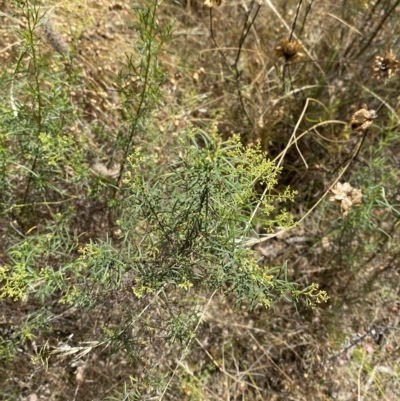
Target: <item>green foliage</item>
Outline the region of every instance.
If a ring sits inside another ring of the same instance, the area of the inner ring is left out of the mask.
[[[152,118],[151,114],[162,105],[162,97],[160,87],[165,80],[165,76],[158,62],[159,55],[163,47],[172,39],[172,26],[168,24],[164,25],[159,24],[156,17],[159,3],[155,1],[144,8],[136,4],[135,11],[138,21],[130,27],[139,35],[133,46],[136,56],[127,56],[126,62],[117,79],[118,90],[122,96],[122,118],[124,122],[119,131],[116,143],[116,150],[122,150],[123,156],[118,180],[119,184],[128,156],[133,153],[132,146],[139,145],[147,147],[146,142],[155,139],[151,137]]]
[[[16,347],[19,343],[19,339],[17,338],[10,339],[8,338],[3,338],[3,336],[0,336],[0,361],[6,362],[12,360],[16,351]]]
[[[252,211],[262,199],[255,187],[262,184],[269,193],[276,187],[279,170],[258,148],[243,148],[237,137],[224,141],[219,138],[215,130],[208,134],[200,131],[191,130],[181,134],[175,148],[176,160],[169,165],[167,173],[160,172],[147,178],[148,164],[153,162],[153,158],[137,154],[129,158],[131,168],[124,180],[126,197],[120,222],[125,242],[130,244],[130,253],[123,258],[130,263],[136,275],[137,284],[134,288],[135,294],[140,297],[147,293],[154,293],[169,285],[186,290],[197,284],[212,290],[221,290],[226,294],[235,293],[237,306],[247,299],[251,308],[261,304],[267,306],[293,287],[290,283],[277,280],[257,264],[253,252],[245,248],[243,239],[250,233],[247,222]],[[270,213],[274,210],[273,195],[264,198],[264,208]],[[272,226],[275,221],[269,221],[268,216],[260,216],[258,220],[267,226]],[[280,201],[291,199],[292,193],[288,191],[278,197]],[[278,217],[279,221],[287,220]]]
[[[83,137],[73,135],[69,129],[82,118],[68,99],[73,85],[82,85],[78,70],[63,68],[64,57],[51,58],[42,54],[36,32],[44,21],[40,9],[35,3],[18,3],[17,7],[27,22],[27,29],[18,31],[21,42],[15,65],[2,75],[1,85],[12,97],[2,97],[1,142],[3,216],[15,211],[20,230],[7,251],[8,261],[0,270],[1,297],[24,301],[33,295],[42,302],[55,295],[60,303],[92,307],[97,303],[96,294],[118,291],[123,275],[133,275],[135,282],[132,291],[139,298],[167,289],[187,292],[193,287],[221,291],[226,295],[235,293],[237,306],[246,300],[250,309],[260,305],[268,306],[295,286],[285,280],[279,280],[258,265],[252,252],[244,247],[244,240],[251,234],[254,221],[250,216],[260,202],[264,213],[257,213],[256,221],[269,229],[277,224],[288,227],[294,223],[285,210],[268,218],[275,209],[275,202],[292,200],[293,193],[289,189],[279,195],[273,195],[277,185],[279,170],[258,147],[243,147],[236,136],[224,142],[214,128],[207,130],[189,129],[181,132],[171,150],[177,156],[164,164],[144,146],[140,151],[131,149],[137,143],[144,144],[143,139],[160,136],[152,125],[152,113],[162,102],[160,86],[165,78],[157,60],[163,45],[171,39],[172,27],[159,25],[156,16],[158,4],[136,9],[138,38],[134,46],[138,58],[129,57],[118,78],[119,91],[123,95],[122,110],[123,123],[115,144],[124,151],[117,186],[123,170],[127,168],[120,194],[113,188],[113,195],[122,199],[117,208],[114,199],[106,198],[115,207],[123,237],[119,248],[110,241],[91,240],[77,252],[77,236],[72,236],[74,207],[57,209],[57,205],[71,204],[74,197],[92,193],[96,183],[89,175]],[[171,322],[170,339],[183,339],[175,316]],[[41,222],[28,212],[41,203],[44,207]],[[258,187],[266,188],[267,196],[260,198]],[[135,90],[127,84],[133,79],[136,83]]]
[[[67,129],[79,117],[69,101],[70,85],[77,78],[64,70],[62,57],[52,59],[41,54],[37,33],[43,21],[43,16],[38,6],[33,3],[16,3],[21,15],[27,22],[26,29],[18,31],[20,44],[14,65],[8,67],[7,72],[3,74],[1,84],[4,92],[10,95],[1,99],[0,107],[3,116],[0,122],[0,128],[3,133],[2,138],[2,177],[1,181],[3,201],[16,195],[16,191],[12,194],[9,184],[14,181],[23,192],[23,203],[40,201],[45,202],[56,196],[67,197],[72,195],[65,187],[69,182],[81,182],[87,174],[87,169],[84,165],[84,155],[81,142]],[[14,201],[22,201],[17,197]]]
[[[124,383],[122,391],[119,391],[117,397],[110,397],[106,400],[114,401],[118,400],[137,401],[143,400],[144,396],[151,396],[155,397],[160,396],[162,390],[166,385],[164,377],[154,370],[146,371],[143,379],[139,381],[132,377]]]
[[[58,224],[48,227],[48,232],[41,234],[34,234],[35,228],[32,229],[31,235],[26,236],[22,241],[16,241],[15,245],[11,246],[8,251],[9,263],[0,268],[0,279],[3,283],[0,293],[0,298],[9,297],[15,300],[25,300],[30,293],[34,293],[36,297],[43,301],[48,297],[65,286],[65,268],[58,268],[57,264],[70,257],[73,246],[69,237],[66,233],[61,216],[58,216]]]
[[[33,343],[38,336],[41,340],[29,360],[46,364],[58,354],[80,360],[91,351],[121,353],[127,363],[144,359],[152,341],[181,351],[190,345],[205,317],[197,298],[201,294],[221,294],[236,306],[250,310],[268,308],[281,298],[314,306],[328,297],[315,283],[303,288],[289,277],[287,266],[270,268],[259,263],[255,252],[246,246],[246,241],[256,233],[256,224],[268,231],[295,226],[294,219],[281,204],[293,202],[294,190],[278,186],[280,170],[259,146],[243,146],[238,135],[224,140],[215,126],[186,127],[167,140],[169,153],[154,149],[165,140],[154,115],[165,105],[162,89],[166,74],[158,59],[163,48],[172,38],[172,26],[158,22],[158,2],[143,7],[135,6],[136,23],[131,27],[138,35],[132,46],[134,55],[127,57],[115,83],[120,100],[118,107],[118,133],[98,139],[101,123],[86,110],[85,99],[76,100],[72,94],[91,88],[78,64],[78,54],[58,55],[44,53],[37,33],[46,17],[36,2],[14,2],[25,24],[17,33],[19,40],[14,61],[0,76],[0,86],[3,94],[0,98],[0,164],[1,230],[0,299],[14,305],[22,305],[15,336],[11,339],[0,336],[0,359],[10,361],[19,346]],[[143,378],[132,378],[120,395],[125,399],[143,399],[143,394],[160,395],[168,386],[162,374],[149,368]],[[66,334],[56,322],[69,312],[80,325],[76,333]],[[93,162],[104,159],[116,165],[117,174],[94,174]],[[200,399],[202,395],[189,375],[185,380],[193,399]],[[86,312],[89,319],[80,318]]]
[[[196,336],[196,325],[199,321],[200,315],[199,311],[189,311],[187,312],[183,312],[180,314],[172,317],[168,323],[168,329],[167,336],[168,340],[173,341],[186,342],[190,340]]]

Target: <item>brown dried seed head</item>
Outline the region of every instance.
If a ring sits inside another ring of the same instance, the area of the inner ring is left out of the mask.
[[[205,0],[204,3],[204,5],[210,7],[210,8],[213,7],[214,3],[214,1],[216,5],[219,6],[221,5],[221,1],[223,0]]]
[[[199,81],[199,77],[205,73],[205,71],[204,67],[199,68],[193,75],[192,78],[194,83],[197,84]]]
[[[390,50],[385,53],[384,57],[380,56],[376,56],[374,63],[372,67],[373,77],[378,80],[383,79],[389,79],[396,73],[399,63],[396,59],[396,55]]]
[[[289,41],[285,39],[284,39],[280,41],[280,45],[276,46],[274,49],[275,54],[279,57],[284,58],[286,62],[292,62],[296,61],[305,56],[301,51],[303,50],[303,49],[301,45],[298,41]]]
[[[364,131],[372,125],[373,121],[373,120],[377,118],[377,114],[375,110],[372,109],[368,110],[366,106],[367,105],[363,105],[363,108],[354,113],[350,120],[351,129],[354,131]]]
[[[352,205],[357,206],[361,204],[363,195],[361,191],[362,190],[357,189],[353,189],[353,190],[350,195],[350,200],[351,198]]]
[[[353,188],[350,184],[346,182],[342,184],[342,183],[338,182],[330,191],[332,195],[329,200],[340,204],[343,215],[347,215],[348,212],[351,207],[361,205],[363,195],[360,189]]]
[[[327,250],[328,249],[332,246],[331,245],[330,241],[328,237],[323,237],[321,242],[322,246],[322,248]]]

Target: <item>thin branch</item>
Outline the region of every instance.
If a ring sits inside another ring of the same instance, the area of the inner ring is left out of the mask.
[[[300,0],[297,6],[295,17],[292,24],[292,30],[291,30],[289,38],[289,42],[291,41],[295,30],[297,21],[299,14],[299,13],[303,0]]]
[[[210,7],[209,11],[210,21],[210,29],[211,37],[213,41],[214,45],[217,50],[228,67],[229,68],[230,68],[229,63],[225,55],[222,51],[218,45],[216,41],[213,25],[213,17],[212,13],[213,7]]]

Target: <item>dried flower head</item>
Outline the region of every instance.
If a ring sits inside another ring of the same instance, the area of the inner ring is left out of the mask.
[[[329,200],[340,204],[343,215],[347,215],[348,212],[351,207],[360,205],[362,200],[363,195],[360,189],[353,188],[350,184],[346,182],[342,184],[342,183],[338,182],[331,190],[332,195]]]
[[[210,8],[213,7],[214,3],[214,1],[216,5],[219,6],[221,5],[221,1],[223,0],[205,0],[204,3],[204,5],[210,7]]]
[[[378,80],[383,79],[388,79],[392,77],[396,73],[399,63],[396,59],[396,55],[390,50],[385,53],[384,57],[376,56],[372,69],[373,73],[372,77]]]
[[[199,82],[200,75],[201,77],[205,72],[205,71],[204,67],[202,67],[198,69],[192,76],[193,82],[196,84],[200,83]]]
[[[275,54],[279,57],[280,57],[284,58],[286,62],[292,62],[296,61],[305,56],[301,51],[303,50],[302,46],[301,45],[298,41],[289,41],[285,39],[284,39],[280,41],[280,45],[276,46],[274,49]]]
[[[378,118],[376,111],[372,109],[368,110],[366,105],[364,104],[363,104],[361,109],[354,113],[350,120],[351,129],[354,131],[364,131],[372,125],[374,119]]]

